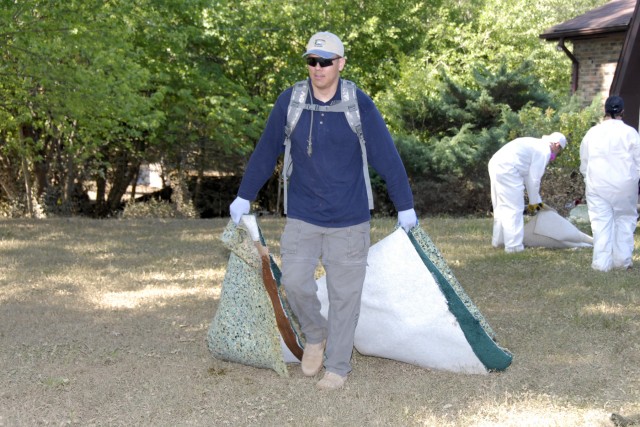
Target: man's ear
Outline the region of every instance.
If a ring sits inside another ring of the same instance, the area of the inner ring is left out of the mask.
[[[339,59],[339,64],[338,62],[339,71],[341,72],[344,68],[346,64],[346,57],[342,57],[340,58]]]

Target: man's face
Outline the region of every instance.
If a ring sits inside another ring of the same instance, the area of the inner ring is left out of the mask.
[[[555,159],[562,151],[563,150],[561,144],[558,142],[552,142],[550,146],[552,154],[552,160],[556,160]]]
[[[329,88],[337,84],[341,72],[345,64],[345,58],[341,57],[337,57],[330,60],[326,60],[316,55],[309,55],[307,58],[308,70],[313,87],[321,90]],[[322,65],[326,65],[323,68]]]

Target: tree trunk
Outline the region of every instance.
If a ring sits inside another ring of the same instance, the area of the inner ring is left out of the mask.
[[[17,186],[19,173],[14,167],[10,159],[0,156],[0,186],[4,192],[8,201],[12,202],[19,198],[20,191]]]
[[[179,164],[178,170],[171,173],[169,178],[170,180],[172,190],[172,194],[171,198],[179,214],[187,218],[193,218],[197,216],[188,188],[187,181],[187,177],[184,158],[183,157]]]
[[[24,179],[26,196],[27,210],[29,216],[34,218],[34,213],[32,199],[32,191],[30,181],[30,175],[27,161],[25,155],[22,155],[22,170]]]
[[[132,202],[135,201],[137,185],[137,182],[139,178],[140,172],[140,167],[138,167],[137,171],[136,171],[132,181],[131,188],[130,198]]]
[[[70,213],[80,208],[74,205],[76,197],[76,181],[77,169],[75,160],[71,154],[66,154],[66,177],[63,196],[62,197],[63,210]],[[72,131],[67,140],[68,147],[66,151],[69,153],[73,153],[72,146],[74,145],[75,135],[75,131]],[[73,121],[73,129],[76,129],[77,122]],[[61,159],[60,164],[61,169],[63,163]]]
[[[26,155],[23,151],[21,157],[22,171],[24,180],[26,197],[27,211],[30,217],[34,217],[33,203],[32,192],[31,175],[29,170],[29,166]],[[30,134],[30,130],[25,126],[20,126],[20,133],[21,141],[26,141]],[[26,143],[22,145],[26,146]]]
[[[197,175],[196,180],[194,187],[193,194],[193,203],[197,206],[202,206],[201,197],[203,197],[202,191],[203,189],[204,173],[206,165],[205,158],[206,160],[206,145],[202,139],[200,139],[199,147],[199,151],[196,158]]]
[[[121,206],[123,196],[125,195],[128,187],[138,172],[141,161],[132,159],[128,153],[122,152],[115,163],[115,168],[113,172],[113,179],[111,187],[108,194],[107,200],[108,214],[112,213],[118,210]]]
[[[105,202],[106,188],[106,171],[104,167],[102,167],[102,174],[96,178],[96,200],[95,215],[99,217],[106,216],[106,206]]]

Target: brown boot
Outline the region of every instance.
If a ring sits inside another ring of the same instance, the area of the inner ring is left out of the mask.
[[[326,371],[322,379],[316,384],[316,387],[321,390],[336,390],[342,388],[347,378],[346,376],[343,377],[337,374]]]
[[[326,340],[324,340],[320,343],[312,344],[305,344],[304,351],[301,363],[301,367],[302,371],[305,376],[314,376],[322,369],[323,363],[323,359],[324,351]]]

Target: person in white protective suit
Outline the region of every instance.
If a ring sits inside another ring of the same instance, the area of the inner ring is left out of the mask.
[[[547,165],[551,161],[564,149],[567,143],[566,137],[561,132],[555,132],[550,135],[545,135],[541,138],[523,137],[512,140],[499,149],[491,158],[488,165],[491,184],[491,193],[494,221],[493,226],[492,245],[497,248],[503,245],[507,253],[519,252],[524,250],[523,240],[524,232],[524,190],[526,189],[529,201],[528,210],[533,213],[544,207],[539,191],[541,180]]]
[[[589,216],[594,240],[592,266],[594,270],[608,271],[614,268],[631,268],[634,245],[634,236],[638,215],[637,207],[638,199],[638,184],[640,176],[640,137],[637,131],[622,121],[624,106],[623,99],[618,96],[610,96],[605,103],[605,120],[590,129],[583,139],[580,148],[580,169],[585,181],[585,190]]]

